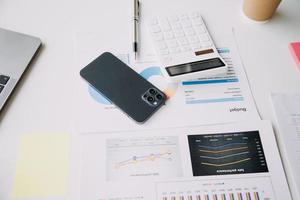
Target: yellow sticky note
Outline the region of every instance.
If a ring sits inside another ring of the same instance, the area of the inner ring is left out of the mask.
[[[12,198],[48,197],[65,196],[67,192],[67,184],[69,172],[70,148],[70,134],[63,133],[61,134],[44,134],[26,134],[21,137],[20,145],[18,151],[16,164],[16,168],[13,186],[12,194]]]

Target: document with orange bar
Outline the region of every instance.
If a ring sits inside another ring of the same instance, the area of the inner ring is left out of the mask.
[[[266,121],[256,121],[251,123],[211,126],[189,127],[143,130],[120,132],[84,133],[80,135],[81,150],[80,171],[80,199],[99,200],[282,200],[291,200],[290,194],[272,128],[270,123]]]
[[[82,80],[79,74],[80,70],[103,52],[99,47],[105,48],[103,38],[99,38],[99,34],[91,33],[78,33],[76,38],[76,67],[77,67],[74,84],[75,91],[73,100],[74,114],[74,129],[80,131],[113,131],[156,128],[163,128],[175,126],[188,126],[227,123],[260,119],[256,108],[248,82],[247,77],[234,42],[232,34],[228,34],[226,38],[220,42],[216,42],[220,54],[227,63],[228,67],[227,73],[218,76],[202,78],[176,83],[170,83],[162,75],[158,62],[146,60],[147,61],[132,62],[127,54],[115,53],[121,60],[129,65],[143,77],[155,85],[169,97],[166,104],[142,126],[134,122],[113,105],[103,96]],[[223,38],[224,36],[215,38]]]

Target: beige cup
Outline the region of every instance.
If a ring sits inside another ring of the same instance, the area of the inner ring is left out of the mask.
[[[266,21],[271,18],[273,14],[276,10],[281,1],[282,0],[244,0],[243,7],[243,11],[246,16],[251,19],[257,21]]]

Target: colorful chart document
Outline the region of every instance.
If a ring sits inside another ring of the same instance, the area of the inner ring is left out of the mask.
[[[118,54],[121,60],[128,64],[143,77],[151,82],[167,94],[168,100],[165,106],[161,109],[142,126],[138,125],[124,114],[104,97],[96,91],[80,78],[79,71],[85,66],[102,53],[98,46],[105,47],[96,33],[78,33],[76,36],[76,58],[77,74],[73,76],[76,80],[74,96],[74,126],[76,130],[84,131],[89,130],[95,131],[118,130],[130,130],[146,128],[158,128],[178,126],[197,125],[235,122],[240,121],[257,120],[259,118],[248,83],[246,75],[236,49],[231,35],[225,38],[223,43],[217,43],[219,47],[218,50],[229,66],[228,72],[222,75],[177,83],[170,83],[163,77],[158,63],[145,61],[145,62],[140,61],[137,63],[131,62],[127,54]]]
[[[211,126],[189,127],[142,130],[122,132],[82,133],[79,140],[81,145],[80,175],[80,199],[99,200],[230,200],[287,200],[291,199],[272,128],[269,122],[263,121],[257,121],[252,123]]]
[[[271,96],[276,117],[278,129],[278,140],[284,163],[290,186],[292,193],[294,199],[300,199],[300,171],[299,173],[300,165],[300,94],[272,94]]]

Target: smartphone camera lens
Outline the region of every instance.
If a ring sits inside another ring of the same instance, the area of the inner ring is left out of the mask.
[[[156,93],[156,90],[152,88],[149,90],[149,93],[153,95],[154,94]]]
[[[143,101],[145,101],[148,105],[156,107],[157,106],[161,104],[164,98],[164,96],[160,91],[155,88],[150,88],[141,96]]]
[[[146,99],[150,102],[153,102],[154,100],[154,98],[150,96]]]
[[[156,97],[158,100],[162,100],[163,96],[161,94],[157,94]]]

